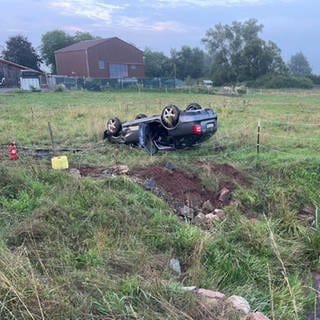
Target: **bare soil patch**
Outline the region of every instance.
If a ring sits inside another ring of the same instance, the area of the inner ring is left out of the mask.
[[[135,170],[134,175],[143,179],[153,179],[157,187],[158,187],[171,197],[178,205],[187,205],[193,208],[200,208],[205,201],[210,200],[211,204],[216,208],[221,208],[229,204],[231,200],[231,194],[237,185],[247,186],[249,182],[245,175],[230,165],[228,164],[210,164],[211,168],[217,176],[222,177],[219,181],[219,190],[215,192],[208,189],[204,186],[201,180],[195,173],[191,173],[185,170],[174,168],[171,170],[161,166],[156,166],[145,168]],[[228,195],[224,197],[220,195],[227,190]],[[207,164],[197,163],[201,166]]]
[[[169,169],[164,165],[151,166],[146,168],[138,168],[127,173],[132,177],[134,181],[146,186],[146,182],[151,182],[151,187],[147,188],[165,200],[176,210],[186,205],[191,208],[197,209],[202,207],[205,202],[209,200],[214,208],[222,208],[230,203],[232,196],[232,192],[238,185],[243,186],[247,186],[251,183],[244,174],[229,164],[224,164],[197,162],[195,165],[202,167],[206,170],[210,170],[219,180],[219,187],[217,191],[213,191],[205,187],[203,183],[196,173],[173,167]],[[108,175],[109,172],[114,172],[114,167],[110,168],[93,167],[89,166],[78,167],[81,176],[101,177]]]
[[[85,166],[87,167],[81,167],[77,169],[80,171],[81,176],[88,176],[95,177],[99,177],[103,175],[103,170],[104,172],[105,168],[97,167]]]

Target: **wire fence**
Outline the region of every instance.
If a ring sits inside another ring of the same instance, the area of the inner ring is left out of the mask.
[[[292,159],[320,159],[320,123],[292,122],[287,122],[279,120],[273,120],[263,119],[256,123],[253,122],[240,125],[234,125],[232,130],[225,128],[219,129],[212,139],[207,142],[205,148],[201,148],[193,154],[197,156],[209,157],[217,155],[217,153],[228,153],[233,152],[246,157],[259,156],[286,155]],[[87,152],[99,152],[105,150],[107,145],[104,141],[100,142],[80,145],[75,147],[66,147],[59,144],[54,151],[85,155]],[[31,145],[17,145],[19,152],[22,157],[32,157],[36,158],[49,157],[53,155],[52,147],[50,144],[41,146]],[[0,158],[4,159],[8,158],[8,145],[2,144],[0,147]],[[191,156],[191,153],[186,153],[186,157]]]
[[[52,76],[48,78],[48,84],[49,88],[54,88],[57,86],[62,85],[68,89],[87,89],[92,91],[111,90],[132,89],[136,90],[151,89],[169,89],[180,88],[184,86],[184,82],[182,80],[170,78],[152,78],[138,79],[134,78],[120,79],[97,79],[85,78],[62,76]]]
[[[258,122],[257,136],[257,153],[264,154],[276,153],[289,156],[292,158],[301,159],[306,159],[315,158],[320,159],[320,123],[293,122],[291,121],[280,121],[262,120]]]
[[[191,84],[176,78],[148,78],[138,79],[134,78],[114,79],[100,79],[84,78],[65,76],[59,76],[55,75],[47,78],[47,84],[49,89],[57,90],[66,88],[67,89],[79,90],[84,89],[91,91],[119,91],[123,90],[138,91],[138,92],[145,91],[177,92],[184,93],[194,93],[217,94],[236,96],[241,94],[233,90],[229,91],[225,91],[220,87],[214,87],[211,85],[206,85],[201,82],[195,82]],[[242,94],[246,93],[246,91],[240,93]]]

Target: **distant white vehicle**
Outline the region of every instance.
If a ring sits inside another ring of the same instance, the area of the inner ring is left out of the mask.
[[[25,91],[30,91],[36,89],[36,90],[40,90],[40,79],[39,72],[32,70],[21,70],[20,83],[20,88]]]
[[[202,80],[202,85],[204,85],[208,87],[212,87],[213,85],[213,81],[211,80]]]
[[[5,77],[3,77],[0,82],[0,86],[4,86],[6,81]]]

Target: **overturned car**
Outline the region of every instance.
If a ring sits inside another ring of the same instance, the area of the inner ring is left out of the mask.
[[[197,145],[210,138],[217,130],[217,114],[210,108],[202,108],[198,103],[191,103],[183,111],[174,105],[168,105],[163,108],[161,115],[147,116],[143,114],[138,114],[135,120],[122,122],[116,117],[109,119],[106,124],[106,129],[104,132],[104,139],[108,139],[110,142],[117,143],[127,144],[144,148],[149,154],[154,154],[160,150],[172,150],[186,148]]]

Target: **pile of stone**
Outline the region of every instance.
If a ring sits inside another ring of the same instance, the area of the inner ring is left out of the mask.
[[[218,291],[214,291],[205,289],[194,289],[193,292],[199,296],[203,305],[204,305],[206,309],[211,310],[209,309],[215,310],[218,306],[222,306],[222,312],[221,317],[224,319],[233,319],[234,317],[238,317],[242,320],[271,320],[262,313],[258,311],[250,312],[250,306],[247,300],[241,296],[233,295],[229,297],[222,293]]]

